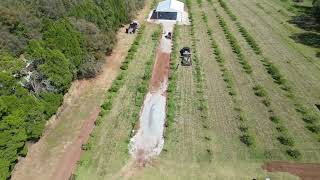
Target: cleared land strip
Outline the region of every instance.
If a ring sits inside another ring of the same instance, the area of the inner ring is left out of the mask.
[[[100,119],[97,126],[94,131],[90,140],[85,146],[86,150],[79,164],[76,174],[80,179],[98,179],[109,178],[116,174],[126,163],[129,157],[128,152],[128,144],[131,133],[131,129],[135,126],[135,123],[138,119],[138,115],[141,105],[143,98],[139,96],[139,85],[144,84],[142,80],[146,79],[145,74],[149,72],[140,71],[141,67],[151,66],[154,56],[156,47],[157,45],[152,42],[158,41],[151,37],[158,27],[147,23],[146,32],[142,37],[141,41],[136,43],[134,50],[136,53],[128,56],[132,62],[128,65],[123,66],[123,70],[127,72],[122,78],[120,74],[114,84],[114,88],[108,91],[108,97],[112,97],[113,100],[107,97],[106,102],[103,106],[105,110]],[[122,87],[118,85],[122,83]]]
[[[317,130],[319,118],[315,111],[314,113],[311,107],[307,107],[296,97],[295,92],[295,87],[288,83],[277,67],[266,58],[264,57],[264,53],[254,39],[249,33],[237,20],[238,19],[233,17],[235,16],[226,5],[220,0],[221,4],[223,8],[227,13],[230,17],[230,26],[234,34],[237,34],[238,39],[242,39],[241,43],[243,47],[247,48],[248,57],[252,57],[250,63],[255,65],[254,66],[258,69],[259,73],[255,73],[256,77],[263,75],[262,81],[269,86],[265,86],[269,92],[271,92],[272,97],[277,101],[276,108],[279,113],[283,113],[284,117],[287,117],[286,123],[294,129],[294,134],[300,134],[297,138],[301,147],[306,150],[316,152],[315,144],[319,137],[317,134]],[[253,45],[252,50],[256,53],[248,53],[251,49],[246,46]],[[223,10],[219,10],[220,14],[221,14],[228,19],[228,17],[224,14]],[[309,154],[308,160],[312,160],[312,158]],[[265,77],[269,73],[270,78]],[[259,49],[259,51],[255,51],[255,48]],[[221,9],[219,5],[217,9]],[[313,135],[317,138],[312,138]],[[274,83],[271,82],[272,78]],[[247,43],[244,43],[246,39]],[[307,123],[303,123],[304,120]],[[308,128],[304,128],[305,125]],[[311,134],[313,131],[314,135]],[[317,157],[320,155],[316,155]]]

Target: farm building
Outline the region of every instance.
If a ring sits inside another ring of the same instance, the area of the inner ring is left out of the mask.
[[[153,12],[151,18],[151,19],[168,20],[175,20],[181,22],[183,21],[184,5],[185,4],[181,2],[176,0],[167,0],[160,2],[157,7]]]

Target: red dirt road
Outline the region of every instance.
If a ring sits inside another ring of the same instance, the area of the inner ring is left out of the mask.
[[[287,172],[294,175],[298,176],[303,180],[319,180],[320,178],[320,164],[302,163],[298,163],[280,162],[270,162],[263,165],[262,168],[268,171],[269,172]]]
[[[170,64],[170,54],[161,52],[159,51],[157,54],[157,58],[153,68],[152,77],[150,83],[150,88],[149,86],[150,92],[158,91],[161,87],[161,86],[164,82],[164,81],[168,79]]]
[[[81,148],[83,143],[84,145],[87,141],[91,132],[92,132],[94,127],[94,123],[99,114],[101,108],[97,108],[84,123],[79,135],[75,141],[67,148],[66,152],[63,156],[63,157],[59,163],[60,165],[56,170],[56,171],[50,179],[54,180],[59,179],[59,180],[68,179],[75,169],[75,166],[69,166],[71,165],[75,165],[80,158],[82,150]]]

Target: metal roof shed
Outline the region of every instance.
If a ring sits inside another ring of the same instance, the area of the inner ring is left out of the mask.
[[[176,0],[166,0],[159,3],[152,16],[152,19],[158,19],[169,20],[173,20],[182,21],[182,15],[184,11],[184,3],[181,2]]]
[[[184,3],[181,2],[176,0],[166,0],[161,2],[160,2],[157,7],[156,10],[158,12],[180,12],[180,13],[184,12]]]

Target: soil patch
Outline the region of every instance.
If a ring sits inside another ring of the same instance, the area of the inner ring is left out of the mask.
[[[158,91],[164,83],[164,81],[168,78],[170,65],[170,54],[161,52],[158,52],[157,55],[157,59],[154,66],[152,74],[152,76],[150,84],[150,91],[153,92]]]
[[[267,170],[269,172],[287,172],[294,175],[298,176],[303,180],[313,180],[320,179],[320,164],[306,163],[300,163],[282,162],[268,162],[263,165],[263,169]]]

